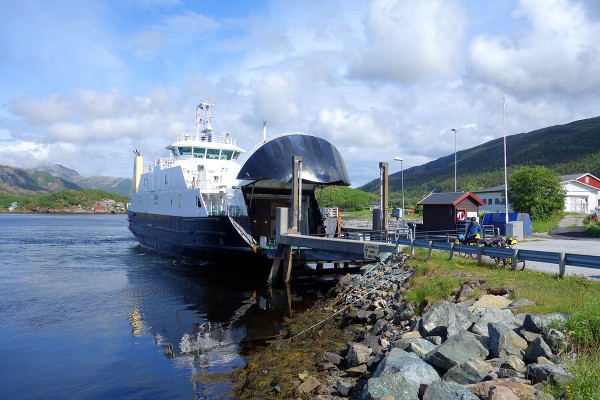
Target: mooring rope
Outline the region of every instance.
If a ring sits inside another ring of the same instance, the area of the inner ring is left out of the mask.
[[[351,307],[354,303],[362,299],[376,290],[384,284],[389,282],[391,278],[383,279],[383,280],[369,291],[361,295],[357,295],[358,297],[351,302],[342,307],[329,316],[307,328],[291,337],[285,340],[292,341],[299,336],[319,326],[332,318],[346,309]],[[404,258],[403,262],[398,262],[388,267],[374,276],[369,278],[370,279],[378,277],[384,275],[387,271],[392,269],[396,267],[401,264],[405,264],[408,258]],[[338,298],[343,295],[348,293],[348,291],[345,292],[340,294],[339,293]],[[356,288],[356,284],[351,287],[351,289]],[[375,268],[370,268],[372,269],[368,271],[371,271]]]

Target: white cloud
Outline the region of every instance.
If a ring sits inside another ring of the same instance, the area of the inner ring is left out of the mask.
[[[58,162],[84,173],[130,176],[132,149],[137,148],[148,160],[162,155],[177,132],[194,130],[194,106],[202,99],[217,103],[213,111],[215,130],[231,133],[242,147],[249,149],[259,141],[262,121],[267,119],[269,135],[289,131],[307,132],[330,140],[343,154],[354,186],[378,177],[378,162],[403,156],[405,169],[454,152],[454,137],[449,129],[458,128],[458,151],[502,135],[502,97],[507,96],[507,133],[513,134],[597,115],[600,108],[598,46],[600,9],[594,1],[540,0],[474,2],[459,0],[346,2],[342,1],[259,2],[251,7],[227,2],[211,2],[203,6],[174,0],[148,0],[141,2],[88,2],[76,11],[60,3],[52,7],[33,1],[27,14],[20,2],[7,11],[6,33],[0,41],[2,80],[0,127],[4,149],[0,157],[22,153],[13,160],[43,158],[50,162]],[[32,33],[25,27],[33,24],[40,27]],[[6,150],[20,141],[23,147]],[[391,161],[391,172],[401,167]],[[134,10],[135,18],[124,18]]]
[[[526,18],[529,22],[529,29],[518,37],[510,37],[506,35],[490,36],[483,35],[476,38],[469,48],[469,59],[470,69],[477,78],[499,86],[524,98],[529,99],[559,93],[571,96],[597,92],[600,88],[600,23],[589,20],[580,4],[561,0],[522,0],[513,13],[513,18]]]
[[[413,82],[439,75],[449,75],[462,53],[463,32],[465,21],[465,14],[456,1],[436,0],[425,2],[406,0],[376,0],[370,3],[370,8],[365,19],[365,41],[356,51],[349,50],[354,56],[354,61],[349,67],[349,77],[373,80],[386,80],[404,82]]]
[[[274,72],[265,75],[259,80],[252,82],[251,87],[254,94],[254,105],[255,115],[263,116],[275,125],[284,125],[297,120],[300,115],[299,108],[294,99],[296,88],[294,83],[289,79],[283,75]]]
[[[8,106],[12,114],[23,118],[32,125],[36,125],[57,122],[69,117],[74,111],[67,99],[63,95],[54,94],[43,100],[33,99],[26,99],[22,98],[11,101]]]
[[[62,155],[72,153],[76,150],[72,144],[59,142],[50,144],[24,141],[9,145],[0,145],[0,159],[2,159],[2,164],[6,165],[15,166],[22,168],[32,168],[49,161],[58,159]]]

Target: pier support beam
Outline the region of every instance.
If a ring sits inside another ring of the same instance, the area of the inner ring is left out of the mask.
[[[302,216],[302,212],[301,208],[302,204],[302,174],[303,156],[294,156],[292,161],[293,163],[292,191],[291,196],[291,202],[293,211],[292,224],[292,229],[296,232],[301,232]]]
[[[278,244],[276,250],[271,269],[267,283],[268,285],[272,284],[274,280],[276,280],[279,274],[280,267],[284,248],[284,246],[280,244]]]
[[[292,247],[290,246],[285,246],[284,251],[283,249],[284,256],[284,260],[283,279],[284,283],[289,283],[291,278],[292,264]]]

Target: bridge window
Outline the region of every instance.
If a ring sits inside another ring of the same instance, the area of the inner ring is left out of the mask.
[[[209,159],[218,159],[219,157],[219,149],[209,149],[211,148],[207,149],[207,153],[206,158]]]
[[[197,147],[193,148],[193,156],[196,158],[205,158],[206,150],[206,148],[202,148]]]
[[[192,155],[192,148],[190,147],[179,147],[179,151],[180,155],[184,156],[188,155]]]
[[[220,159],[229,160],[233,159],[232,158],[233,150],[221,150],[221,152]]]
[[[241,153],[236,151],[234,151],[232,158],[233,160],[237,160],[237,159]]]

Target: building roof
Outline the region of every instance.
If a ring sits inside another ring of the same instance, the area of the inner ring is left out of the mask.
[[[499,192],[504,191],[505,187],[504,185],[497,185],[499,186],[495,186],[488,188],[484,189],[475,191],[472,192],[474,193],[480,193]]]
[[[418,205],[451,205],[455,206],[465,199],[469,197],[473,199],[477,203],[483,206],[484,204],[480,199],[471,192],[450,192],[446,193],[432,193],[418,203]]]
[[[599,178],[588,172],[589,173],[585,173],[566,175],[561,175],[560,178],[560,183],[564,183],[570,181],[577,180],[585,176],[589,176],[598,181],[600,181],[600,178]]]

